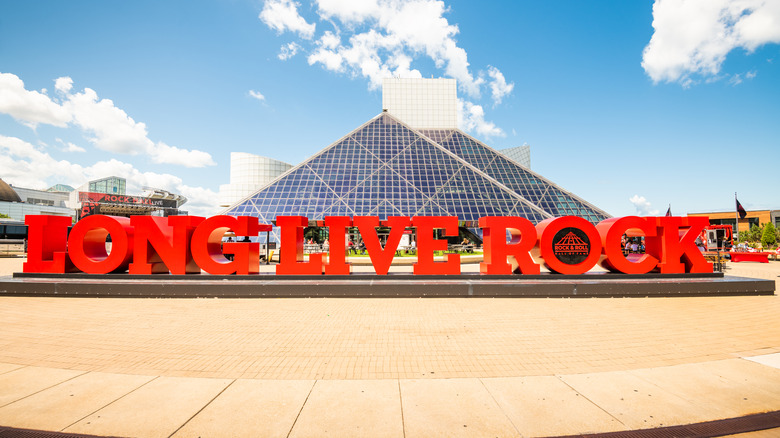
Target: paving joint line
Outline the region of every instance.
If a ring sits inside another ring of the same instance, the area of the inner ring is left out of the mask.
[[[315,380],[312,386],[297,415],[291,426],[291,427],[286,436],[286,438],[289,438],[307,402],[316,384],[319,380]]]
[[[0,373],[1,376],[10,372],[16,371],[23,368],[28,367],[30,367],[30,365],[26,365],[14,364],[13,363],[9,365],[17,365],[18,367],[19,368],[14,368],[10,370]]]
[[[160,377],[161,376],[154,376],[154,377],[128,392],[120,396],[114,400],[101,407],[79,419],[68,425],[59,431],[63,432],[67,429],[82,421],[90,416],[111,405],[130,394]]]
[[[513,427],[518,435],[523,438],[524,436],[519,429],[514,423],[506,411],[501,404],[499,404],[494,395],[485,384],[482,378],[477,378],[481,384],[499,408]]]
[[[404,411],[402,397],[400,381],[400,379],[395,379],[397,380],[399,396],[400,409],[402,425],[402,433],[404,438],[406,438],[405,430],[405,426]]]
[[[204,405],[188,419],[180,426],[167,437],[170,438],[174,435],[185,426],[194,418],[199,414],[215,400],[221,395],[239,379],[234,379],[220,391],[210,400]]]
[[[627,428],[628,426],[608,411],[582,393],[572,386],[562,378],[562,375],[555,375],[555,377],[572,390],[577,394],[608,415],[623,426]]]
[[[76,378],[89,373],[91,371],[85,371],[82,373],[74,376],[39,390],[20,398],[12,401],[1,406],[0,408],[3,408],[12,404],[20,401],[47,390],[66,382],[67,382]],[[16,370],[21,369],[20,367]]]
[[[684,397],[679,396],[678,394],[674,393],[669,389],[664,388],[657,383],[639,374],[636,372],[644,369],[634,369],[632,370],[626,370],[627,373],[636,378],[656,388],[660,391],[665,392],[671,396],[688,403],[698,408],[706,410],[708,407],[704,400],[694,401],[696,400],[690,400]],[[659,428],[667,426],[660,425]],[[718,378],[723,376],[717,375]],[[730,381],[732,379],[725,379]],[[727,359],[720,359],[723,360],[729,360]],[[702,363],[708,363],[706,362],[699,362]],[[644,368],[646,369],[650,369],[652,368]],[[733,383],[739,383],[738,381]]]

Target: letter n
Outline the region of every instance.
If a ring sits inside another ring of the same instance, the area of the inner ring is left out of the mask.
[[[144,274],[167,273],[178,275],[200,273],[200,268],[195,262],[191,253],[190,243],[193,232],[199,223],[203,221],[203,217],[187,216],[170,216],[166,218],[153,216],[131,216],[131,223],[135,229],[133,261],[129,266],[129,274]]]

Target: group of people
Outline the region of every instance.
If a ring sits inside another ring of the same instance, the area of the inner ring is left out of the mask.
[[[347,253],[350,254],[352,253],[357,254],[364,254],[365,252],[365,246],[364,242],[360,239],[356,244],[356,242],[350,239],[349,239],[347,243]]]
[[[645,252],[645,246],[644,239],[640,237],[629,237],[624,234],[621,240],[621,247],[624,254],[636,254]]]

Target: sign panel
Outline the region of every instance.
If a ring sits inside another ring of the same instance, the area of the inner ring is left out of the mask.
[[[29,228],[28,257],[23,272],[51,273],[80,272],[99,274],[122,272],[133,274],[171,273],[177,275],[206,273],[218,275],[250,275],[259,273],[259,244],[248,238],[273,229],[271,225],[258,223],[258,218],[249,216],[216,216],[209,218],[190,216],[153,217],[147,216],[120,217],[92,215],[76,223],[68,236],[69,217],[28,214],[25,221]],[[696,245],[695,239],[709,223],[706,217],[635,217],[611,218],[594,225],[580,217],[568,216],[544,220],[536,225],[521,217],[487,216],[477,221],[484,235],[484,260],[480,265],[480,272],[485,275],[538,274],[542,264],[555,274],[573,275],[585,273],[598,264],[609,271],[636,274],[654,271],[662,273],[705,273],[713,271],[713,265],[706,260]],[[309,254],[308,261],[304,256],[304,230],[309,224],[308,218],[301,216],[279,216],[276,223],[281,229],[280,262],[276,267],[276,275],[349,275],[352,267],[346,258],[347,234],[350,227],[358,228],[376,273],[386,276],[406,229],[412,227],[417,233],[417,261],[412,268],[415,275],[457,275],[461,274],[459,254],[448,254],[441,262],[434,259],[435,252],[447,250],[447,241],[436,236],[458,236],[458,218],[453,216],[395,216],[383,221],[374,216],[327,216],[321,225],[330,231],[329,252]],[[619,242],[624,234],[645,236],[646,254],[624,255]],[[230,230],[241,240],[223,243],[222,238]],[[382,243],[377,231],[378,226],[389,230],[386,242]],[[105,249],[108,236],[113,243],[110,253]]]
[[[86,192],[79,192],[79,201],[83,203],[106,203],[126,205],[140,205],[163,208],[177,208],[177,201],[169,199],[158,199],[125,195],[119,195],[102,193]]]

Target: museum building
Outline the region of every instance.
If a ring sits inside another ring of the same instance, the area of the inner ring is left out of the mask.
[[[457,125],[457,100],[455,79],[401,79],[393,78],[383,81],[383,109],[381,113],[308,159],[293,167],[258,190],[224,210],[223,214],[234,216],[257,216],[262,223],[275,223],[277,216],[304,215],[312,221],[322,220],[326,216],[379,216],[380,220],[392,216],[458,216],[461,228],[469,229],[471,234],[482,236],[476,222],[482,216],[521,216],[535,223],[550,218],[569,215],[582,217],[593,223],[609,218],[609,214],[460,130]],[[274,228],[274,240],[279,241],[278,229]]]
[[[125,178],[113,176],[87,182],[77,188],[62,184],[55,185],[44,191],[8,185],[0,178],[0,212],[15,221],[24,222],[27,215],[43,215],[68,216],[76,221],[93,214],[101,214],[117,216],[146,215],[167,216],[188,214],[179,208],[188,201],[186,197],[157,188],[145,187],[142,195],[126,195],[127,182]]]

